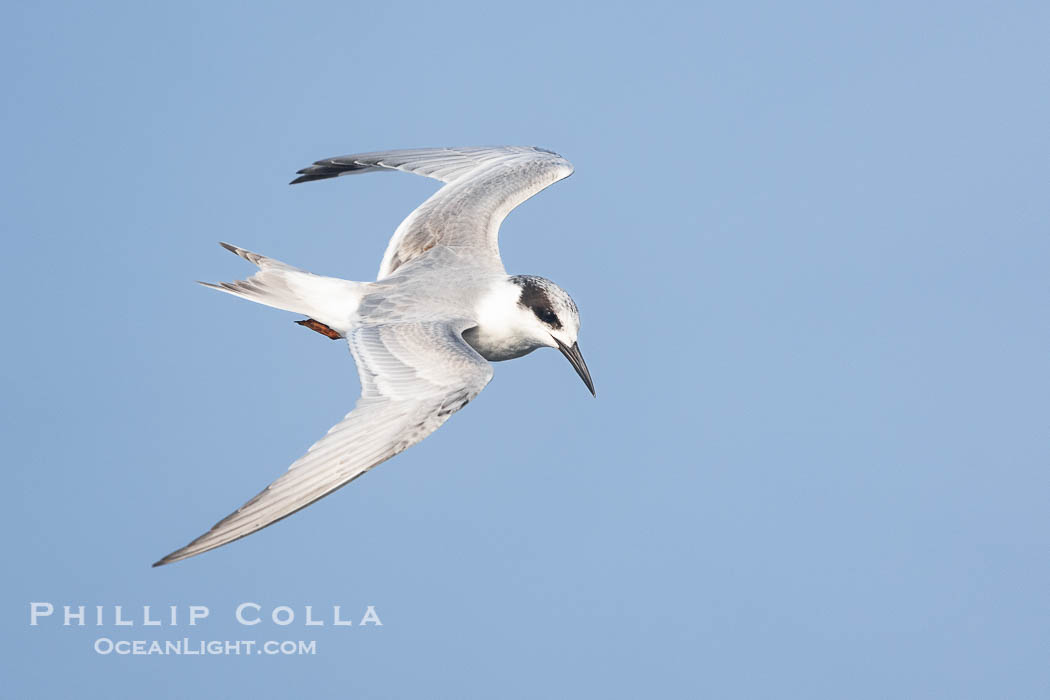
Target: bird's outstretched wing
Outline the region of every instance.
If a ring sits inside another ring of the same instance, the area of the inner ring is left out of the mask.
[[[418,149],[365,153],[325,159],[299,171],[300,176],[290,184],[378,170],[400,170],[440,180],[446,184],[404,220],[393,235],[381,264],[378,278],[382,280],[410,261],[422,256],[435,247],[471,248],[473,264],[493,266],[502,271],[498,247],[498,229],[503,220],[512,209],[550,185],[572,174],[574,166],[558,154],[536,147],[500,146]]]
[[[296,512],[346,484],[382,462],[424,439],[479,393],[493,376],[492,366],[467,344],[461,334],[474,323],[460,320],[445,322],[409,323],[365,326],[352,331],[347,338],[359,371],[363,393],[356,406],[283,475],[203,535],[155,563],[154,567],[191,557],[246,536]]]

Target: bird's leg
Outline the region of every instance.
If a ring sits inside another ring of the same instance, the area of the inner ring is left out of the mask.
[[[294,322],[299,325],[303,326],[319,333],[335,341],[344,337],[338,332],[326,325],[313,319],[307,319]]]

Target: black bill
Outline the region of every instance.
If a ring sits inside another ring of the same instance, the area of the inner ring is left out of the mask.
[[[593,396],[597,395],[588,369],[577,343],[569,347],[556,338],[555,339],[560,350],[569,361],[577,372]]]

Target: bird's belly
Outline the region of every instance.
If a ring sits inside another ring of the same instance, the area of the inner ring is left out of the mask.
[[[503,361],[517,358],[527,354],[541,346],[521,338],[501,338],[480,332],[479,328],[475,327],[464,332],[463,337],[482,357],[491,362]]]

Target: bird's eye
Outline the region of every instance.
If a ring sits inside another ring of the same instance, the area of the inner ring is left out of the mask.
[[[548,309],[543,309],[538,313],[540,320],[548,324],[552,324],[558,321],[557,315],[552,311]]]

